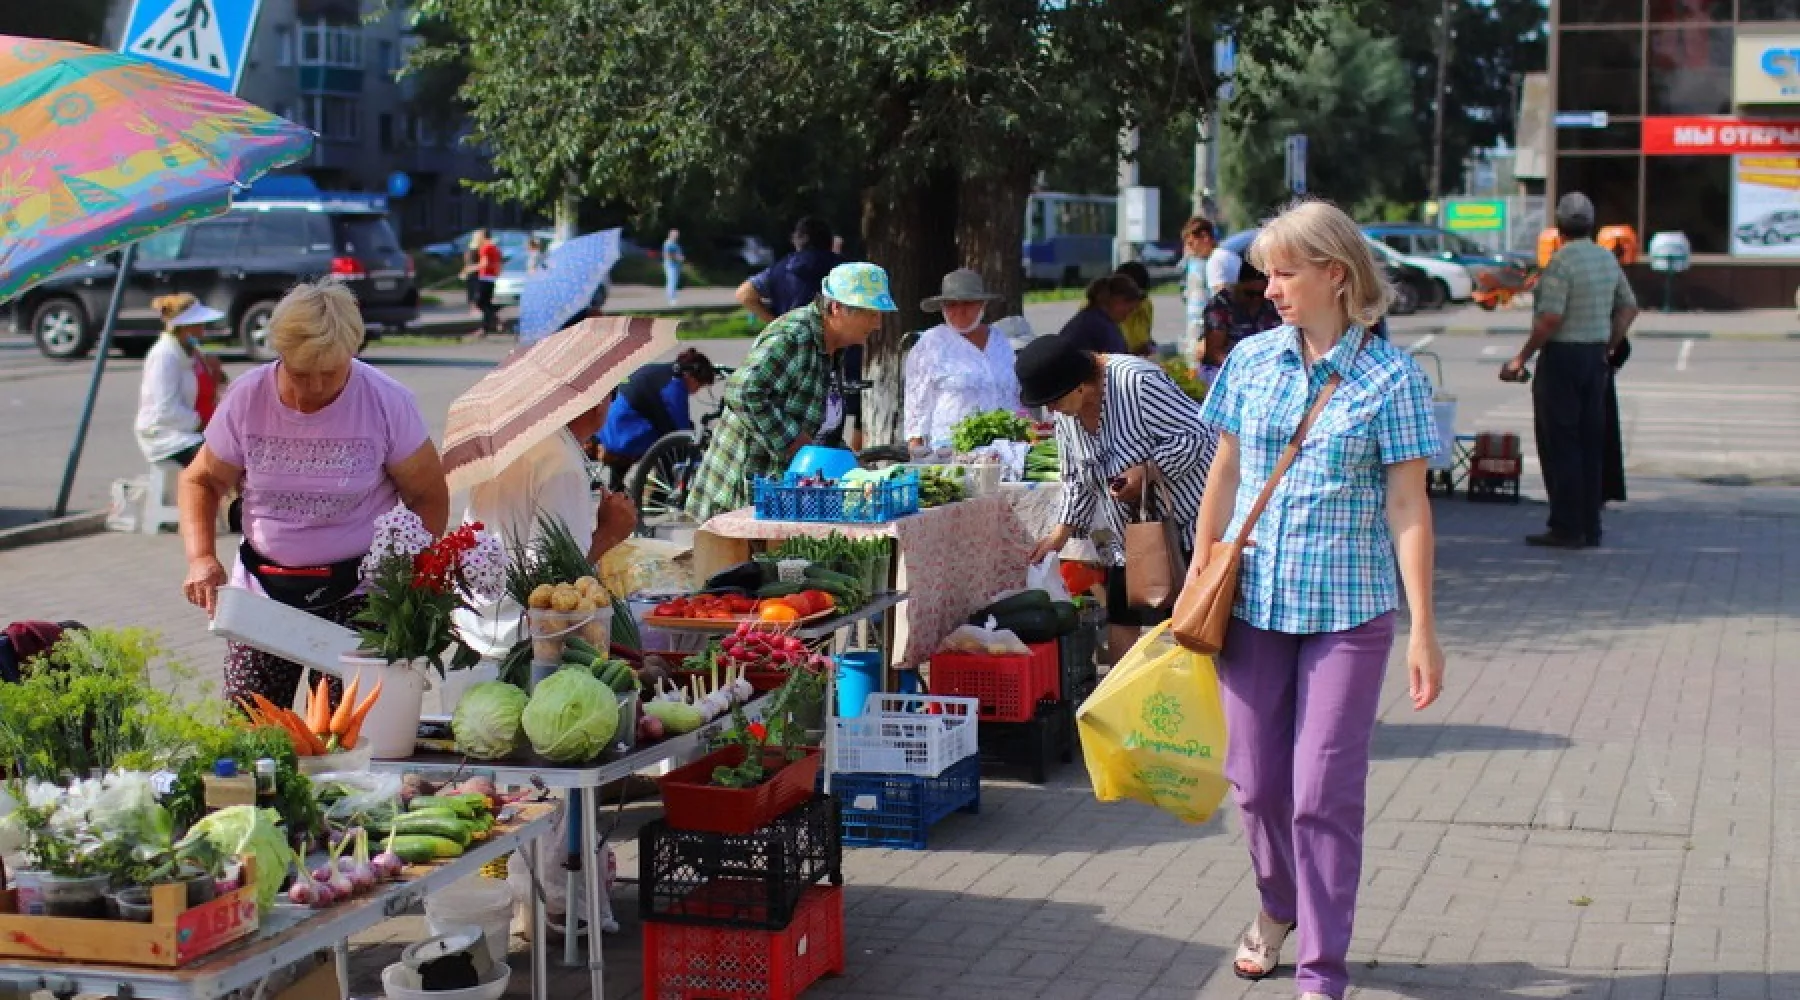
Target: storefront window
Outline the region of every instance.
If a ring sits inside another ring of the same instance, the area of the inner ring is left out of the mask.
[[[1743,21],[1788,21],[1800,19],[1800,0],[1740,0],[1739,19]]]
[[[1557,197],[1572,191],[1580,191],[1588,196],[1596,206],[1597,227],[1622,224],[1639,228],[1638,201],[1639,156],[1571,156],[1558,156],[1555,183]]]
[[[1649,19],[1652,23],[1663,22],[1729,22],[1733,16],[1731,0],[1649,0]]]
[[[1644,0],[1563,0],[1559,7],[1561,24],[1614,24],[1641,22],[1644,11]]]
[[[1613,114],[1636,115],[1641,113],[1642,32],[1636,29],[1571,31],[1563,33],[1559,50],[1557,106],[1559,111],[1605,111]]]
[[[1698,115],[1727,113],[1731,110],[1732,90],[1732,28],[1696,27],[1651,29],[1648,35],[1648,113],[1655,115]]]
[[[1554,130],[1558,151],[1585,151],[1636,152],[1641,149],[1641,128],[1639,123],[1613,121],[1604,129],[1575,128]]]
[[[1687,234],[1694,253],[1728,253],[1727,236],[1731,212],[1730,189],[1732,159],[1725,156],[1669,157],[1646,157],[1645,166],[1645,224],[1639,240],[1646,246],[1652,233],[1676,230]]]

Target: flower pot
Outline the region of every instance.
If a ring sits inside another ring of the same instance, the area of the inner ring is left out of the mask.
[[[669,827],[684,830],[742,835],[755,832],[778,817],[806,802],[812,796],[823,759],[817,747],[804,748],[802,757],[790,762],[779,749],[764,748],[764,765],[768,775],[760,785],[741,789],[711,785],[714,768],[736,766],[745,760],[746,749],[733,744],[708,754],[658,779]]]
[[[424,693],[430,686],[427,663],[423,659],[390,663],[378,657],[361,654],[345,654],[340,659],[347,677],[361,676],[361,690],[368,691],[379,681],[382,692],[364,720],[357,749],[367,748],[372,757],[384,759],[406,758],[413,754]]]
[[[186,905],[191,908],[214,900],[218,892],[216,879],[210,874],[192,865],[182,865],[174,880],[186,886]]]
[[[144,887],[133,887],[106,894],[106,899],[109,918],[130,922],[151,923],[153,912],[151,893],[149,889]]]
[[[65,876],[46,873],[40,877],[39,889],[44,905],[46,915],[59,917],[104,918],[107,911],[104,897],[111,879],[107,875]]]

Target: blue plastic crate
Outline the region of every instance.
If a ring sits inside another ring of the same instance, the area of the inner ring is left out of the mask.
[[[839,800],[844,845],[925,850],[929,828],[953,812],[979,813],[980,799],[980,758],[968,757],[952,765],[937,777],[891,774],[832,774],[832,795]]]
[[[779,480],[769,476],[752,481],[755,518],[759,520],[836,523],[880,523],[916,514],[919,509],[919,483],[916,475],[909,474],[891,481],[841,486],[800,486],[795,476]]]

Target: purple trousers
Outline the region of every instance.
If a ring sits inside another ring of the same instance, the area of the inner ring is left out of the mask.
[[[1297,635],[1261,630],[1234,618],[1216,664],[1229,736],[1225,768],[1241,812],[1264,911],[1277,922],[1297,923],[1296,988],[1342,1000],[1348,988],[1347,957],[1361,872],[1369,748],[1385,668],[1395,633],[1395,614],[1391,611],[1354,628],[1340,632]]]

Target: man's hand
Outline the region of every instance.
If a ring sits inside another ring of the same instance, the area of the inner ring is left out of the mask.
[[[597,562],[607,552],[621,543],[632,535],[637,525],[637,511],[630,497],[618,492],[608,494],[600,503],[589,555],[591,561]]]
[[[1499,379],[1504,382],[1523,382],[1523,375],[1526,359],[1522,356],[1516,356],[1502,365],[1499,374]]]

